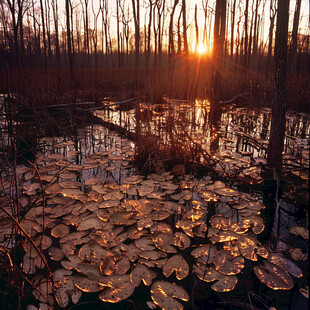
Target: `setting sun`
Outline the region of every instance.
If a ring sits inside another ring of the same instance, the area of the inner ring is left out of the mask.
[[[207,52],[207,47],[203,42],[199,42],[197,49],[198,54],[206,54]]]

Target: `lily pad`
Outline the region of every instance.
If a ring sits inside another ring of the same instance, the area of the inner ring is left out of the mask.
[[[235,275],[241,272],[244,267],[244,258],[240,256],[234,257],[232,257],[231,252],[228,250],[222,250],[220,251],[219,251],[214,255],[213,262],[216,270],[225,275]]]
[[[131,274],[130,275],[130,280],[137,288],[140,284],[141,280],[143,281],[144,285],[148,286],[151,285],[152,282],[155,277],[156,279],[157,274],[153,271],[149,269],[144,265],[140,264],[136,264]]]
[[[294,284],[293,280],[287,272],[278,266],[265,261],[265,263],[264,261],[265,267],[260,266],[256,266],[254,267],[254,271],[256,275],[262,283],[266,284],[268,287],[274,290],[288,290],[292,288],[293,288]]]
[[[163,268],[163,274],[167,277],[168,277],[175,271],[177,280],[181,280],[183,279],[188,275],[189,271],[189,266],[185,259],[181,255],[177,254],[169,258],[165,264]]]
[[[158,306],[163,309],[176,309],[181,310],[184,308],[183,306],[176,298],[180,299],[184,301],[188,301],[189,300],[189,296],[188,294],[182,287],[172,283],[168,282],[161,281],[157,281],[152,285],[151,290],[151,297],[154,303]]]

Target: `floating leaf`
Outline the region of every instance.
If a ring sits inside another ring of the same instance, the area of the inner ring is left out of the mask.
[[[236,240],[240,237],[237,233],[227,230],[229,231],[220,231],[212,236],[210,239],[212,243],[222,242],[233,241],[231,240]]]
[[[82,291],[75,289],[77,290],[74,290],[71,296],[71,299],[74,304],[77,304],[82,296]]]
[[[211,191],[204,190],[199,192],[199,196],[205,201],[207,202],[211,202],[213,201],[215,202],[220,200],[220,197],[215,193]]]
[[[151,288],[151,297],[154,303],[158,306],[163,309],[175,309],[182,310],[183,306],[180,302],[175,299],[176,298],[180,299],[184,301],[188,301],[189,297],[186,291],[180,286],[167,282],[161,281],[157,281],[155,282],[154,282]]]
[[[215,188],[214,190],[218,195],[225,196],[238,196],[241,194],[238,191],[230,188],[224,187],[220,188]]]
[[[78,188],[83,185],[82,183],[77,181],[68,180],[66,181],[60,182],[59,184],[62,188],[67,189],[74,189]]]
[[[143,179],[144,177],[140,175],[133,175],[131,176],[123,179],[123,182],[127,184],[136,184],[140,183]]]
[[[144,285],[148,286],[151,285],[151,284],[153,280],[157,276],[155,272],[150,270],[144,265],[140,264],[136,264],[131,274],[130,275],[130,280],[137,288],[140,284],[141,280],[143,281]]]
[[[189,271],[189,266],[185,259],[180,255],[178,254],[169,258],[165,264],[163,268],[163,274],[167,277],[169,277],[175,270],[176,274],[176,278],[179,280],[181,280],[183,279],[188,275]]]
[[[69,296],[67,292],[60,288],[55,291],[55,297],[57,302],[59,306],[63,308],[67,306],[68,305],[70,300]]]
[[[293,248],[290,252],[291,257],[293,260],[300,261],[306,261],[308,259],[308,255],[307,253],[303,253],[302,249],[298,248]]]
[[[234,257],[232,257],[231,252],[228,250],[223,250],[219,251],[214,255],[213,262],[216,270],[225,275],[235,275],[241,272],[241,271],[244,267],[244,258],[240,256]]]
[[[216,247],[213,245],[207,244],[209,245],[206,245],[200,246],[191,251],[191,255],[195,258],[199,259],[199,262],[206,263],[204,264],[209,264],[213,262],[213,258],[215,254],[217,251]]]
[[[176,253],[177,251],[172,245],[176,244],[174,239],[175,239],[174,235],[166,233],[159,233],[155,235],[154,235],[152,239],[155,245],[159,250],[169,253]]]
[[[219,279],[224,276],[212,267],[207,267],[207,265],[205,265],[199,266],[195,265],[194,264],[193,269],[195,273],[199,279],[206,282],[211,282]]]
[[[194,235],[193,228],[200,225],[204,223],[203,221],[197,221],[193,222],[192,220],[182,220],[184,219],[180,220],[176,223],[176,228],[179,228],[183,230],[188,236],[193,237],[194,237]]]
[[[53,280],[56,282],[63,280],[68,276],[72,274],[72,271],[61,268],[56,270],[53,273]]]
[[[79,289],[84,292],[92,293],[101,291],[104,287],[98,284],[100,283],[96,280],[91,280],[86,277],[78,276],[74,276],[73,279],[75,286]]]
[[[98,184],[100,181],[101,180],[97,177],[92,177],[85,180],[85,185],[92,186]]]
[[[138,255],[139,257],[150,260],[156,260],[160,258],[160,257],[164,257],[162,256],[167,254],[164,253],[159,251],[155,251],[154,250],[150,251],[141,251]]]
[[[137,260],[138,259],[138,255],[141,251],[141,249],[135,246],[135,243],[134,245],[133,243],[128,245],[128,250],[127,255],[130,261],[133,262]],[[156,247],[152,248],[152,249],[156,249],[154,248]]]
[[[252,230],[254,234],[259,234],[264,230],[265,226],[263,221],[262,218],[257,215],[250,215],[252,216],[244,217],[243,216],[243,227],[251,227],[252,225]],[[240,225],[241,226],[242,228],[242,225]]]
[[[301,269],[293,262],[290,260],[284,257],[280,254],[276,253],[270,253],[268,256],[267,260],[271,263],[276,265],[288,272],[295,277],[300,278],[303,276]]]
[[[149,216],[150,219],[159,221],[167,218],[170,216],[170,213],[167,212],[163,210],[159,210],[159,211],[154,210],[154,212],[153,210]]]
[[[231,222],[230,218],[224,217],[226,216],[218,215],[214,215],[209,219],[210,223],[213,228],[217,228],[219,229],[226,230],[231,227]]]
[[[184,250],[189,247],[191,242],[189,237],[185,234],[181,232],[175,232],[174,234],[175,238],[174,245],[178,247],[182,250]]]
[[[105,289],[99,294],[99,298],[104,302],[117,303],[131,296],[134,291],[135,287],[133,284],[128,284],[120,287],[112,288],[109,287]]]
[[[133,212],[119,211],[117,212],[115,212],[110,215],[109,222],[116,225],[130,225],[134,224],[137,220],[132,217],[137,213]]]
[[[61,238],[69,234],[70,230],[68,226],[63,224],[60,224],[51,229],[51,235],[55,237],[56,238]]]
[[[44,236],[39,236],[36,240],[35,242],[36,244],[39,248],[42,247],[42,250],[45,250],[49,248],[52,244],[52,240],[49,236],[43,235]]]
[[[254,238],[249,236],[243,235],[238,239],[237,244],[237,245],[242,256],[246,258],[247,259],[254,261],[257,261],[257,256],[255,250],[257,247],[258,241]]]
[[[291,227],[289,231],[291,234],[295,235],[300,236],[304,239],[308,240],[309,238],[309,230],[304,227],[300,226],[294,226],[296,227]]]
[[[134,242],[136,246],[137,247],[142,250],[148,250],[150,251],[155,249],[154,242],[151,237],[144,237],[139,239]]]
[[[281,268],[277,266],[266,261],[264,262],[265,266],[265,267],[260,266],[256,266],[254,267],[254,271],[256,275],[262,283],[266,284],[269,287],[274,290],[282,289],[283,290],[288,290],[294,287],[294,283],[292,279],[288,273]]]
[[[145,228],[149,228],[153,226],[154,224],[153,220],[152,220],[148,218],[145,218],[138,220],[137,225],[138,230],[140,231]]]
[[[77,271],[88,277],[93,279],[95,277],[99,277],[100,275],[99,267],[97,264],[83,263],[79,263],[75,268]]]
[[[299,290],[302,295],[306,298],[309,299],[309,286],[305,286],[304,288],[300,288]]]
[[[173,233],[173,231],[170,225],[166,223],[163,223],[159,222],[157,223],[153,223],[155,224],[151,227],[150,232],[153,234],[157,232],[161,232],[171,234]]]
[[[59,248],[55,247],[50,247],[48,251],[49,254],[51,259],[57,261],[61,261],[63,259],[64,255],[63,251]]]
[[[215,191],[213,190],[223,188],[225,187],[225,183],[221,181],[216,181],[212,184],[206,185],[205,188],[209,191]]]
[[[235,287],[238,281],[238,278],[235,276],[222,276],[218,281],[211,286],[211,289],[218,292],[227,292],[232,291]]]
[[[76,266],[82,262],[82,259],[79,257],[75,255],[68,255],[68,257],[69,261],[63,260],[61,261],[61,265],[65,268],[70,270],[76,268]]]
[[[96,241],[92,240],[82,246],[79,251],[78,254],[79,257],[84,260],[88,260],[90,262],[95,264],[97,263],[99,264],[103,258],[104,259],[107,256],[112,255],[110,251],[108,251],[99,245]]]

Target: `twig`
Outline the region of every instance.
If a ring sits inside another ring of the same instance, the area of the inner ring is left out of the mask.
[[[276,207],[274,221],[274,234],[276,238],[278,238],[278,234],[279,218],[280,205],[279,202],[279,178],[275,168],[274,169],[274,177],[277,183],[276,194],[275,201],[276,203]]]
[[[41,258],[48,270],[50,278],[51,276],[52,278],[52,273],[44,256],[39,249],[35,243],[32,239],[20,224],[14,217],[14,216],[10,214],[6,209],[1,206],[0,205],[0,209],[8,215],[11,219],[25,235],[26,237],[32,244]]]
[[[45,226],[45,213],[46,203],[44,189],[42,180],[39,172],[37,168],[33,163],[26,159],[26,160],[35,170],[37,174],[39,179],[42,192],[42,196],[43,210],[43,224],[42,222],[43,227],[42,231],[44,236]],[[42,251],[42,247],[43,235],[40,242],[41,248]]]

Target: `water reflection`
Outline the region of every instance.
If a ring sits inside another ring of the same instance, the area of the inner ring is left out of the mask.
[[[210,104],[205,100],[196,100],[192,102],[180,100],[167,100],[165,104],[157,105],[141,104],[140,126],[141,134],[146,136],[151,135],[155,135],[163,146],[172,146],[177,142],[185,150],[191,148],[191,142],[188,138],[189,135],[193,141],[202,145],[203,149],[212,154],[219,152],[232,151],[238,153],[252,153],[254,158],[259,158],[263,163],[266,156],[270,130],[271,110],[267,108],[261,109],[253,109],[237,108],[233,106],[227,111],[222,114],[218,124],[209,125],[209,116]],[[298,157],[303,165],[309,165],[308,146],[308,141],[310,134],[310,117],[308,114],[296,113],[287,113],[286,135],[285,142],[285,161],[292,157]],[[105,120],[112,122],[126,128],[131,131],[135,130],[136,117],[132,110],[126,111],[109,110],[107,111],[97,111],[96,114]]]

